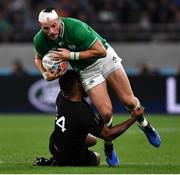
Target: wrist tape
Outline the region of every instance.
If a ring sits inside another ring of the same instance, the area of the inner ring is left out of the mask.
[[[70,60],[79,60],[79,52],[71,52],[70,55]]]

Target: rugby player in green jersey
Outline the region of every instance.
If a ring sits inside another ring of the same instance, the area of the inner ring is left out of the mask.
[[[84,89],[97,109],[99,113],[110,128],[112,124],[112,104],[107,91],[107,82],[115,92],[121,103],[131,112],[135,110],[141,106],[138,98],[134,96],[132,89],[127,76],[121,63],[122,59],[117,54],[111,46],[101,36],[85,23],[77,19],[72,18],[60,17],[53,8],[48,8],[39,12],[39,20],[41,28],[34,38],[35,59],[35,63],[40,72],[43,76],[45,80],[50,81],[62,76],[62,72],[55,71],[55,72],[46,71],[42,65],[42,58],[46,53],[51,52],[53,59],[61,61],[64,60],[68,61],[72,68],[80,74],[81,81]],[[148,140],[153,146],[158,147],[160,146],[161,140],[159,135],[155,129],[151,126],[142,113],[142,116],[137,121],[139,126],[145,134]],[[107,163],[111,166],[116,166],[120,164],[118,157],[113,147],[112,142],[105,141],[105,154]]]

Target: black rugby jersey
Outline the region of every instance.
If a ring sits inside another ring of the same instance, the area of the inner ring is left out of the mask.
[[[89,105],[83,101],[79,102],[76,102],[70,101],[62,96],[61,92],[60,91],[56,100],[57,111],[54,130],[51,136],[56,148],[60,154],[59,155],[64,159],[68,160],[69,159],[77,159],[77,157],[79,157],[84,154],[84,153],[87,149],[85,145],[85,140],[88,133],[90,133],[95,136],[99,137],[100,134],[103,128],[104,124],[103,120],[98,116],[95,115]]]

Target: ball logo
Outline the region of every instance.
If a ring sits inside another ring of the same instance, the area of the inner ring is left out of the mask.
[[[53,61],[43,60],[43,63],[51,65],[53,65]]]
[[[67,69],[68,65],[69,64],[65,61],[64,61],[60,63],[61,67],[62,70]]]

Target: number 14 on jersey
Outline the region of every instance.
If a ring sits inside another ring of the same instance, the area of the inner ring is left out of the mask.
[[[65,117],[63,116],[59,118],[56,122],[56,124],[60,127],[62,132],[65,132],[66,131],[65,124]]]

